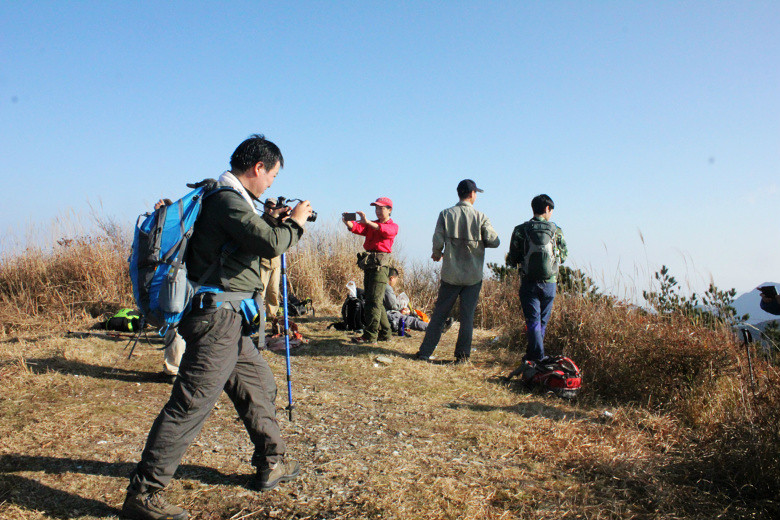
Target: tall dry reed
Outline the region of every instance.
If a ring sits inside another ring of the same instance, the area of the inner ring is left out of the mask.
[[[3,334],[18,331],[59,326],[89,319],[122,306],[132,306],[132,292],[127,271],[127,251],[107,237],[85,237],[71,240],[63,239],[51,249],[30,247],[21,254],[0,261],[0,320]]]

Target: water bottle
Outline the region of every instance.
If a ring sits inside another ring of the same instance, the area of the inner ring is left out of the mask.
[[[406,319],[402,317],[399,323],[399,329],[398,334],[401,338],[405,336],[405,325]]]

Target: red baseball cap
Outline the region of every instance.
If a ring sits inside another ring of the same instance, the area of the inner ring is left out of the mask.
[[[393,204],[391,199],[387,197],[380,197],[374,202],[369,205],[373,206],[377,206],[388,207],[392,208]]]

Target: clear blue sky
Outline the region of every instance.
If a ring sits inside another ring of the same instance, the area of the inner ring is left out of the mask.
[[[0,177],[5,188],[0,217],[3,235],[20,234],[32,223],[47,224],[70,210],[101,204],[105,213],[128,226],[159,197],[185,193],[185,183],[222,173],[235,146],[251,133],[261,132],[281,146],[287,166],[268,194],[310,198],[324,225],[342,211],[369,210],[368,203],[380,195],[393,198],[403,252],[412,259],[426,260],[438,211],[456,202],[455,186],[462,178],[473,178],[485,191],[477,201],[504,241],[487,259],[502,262],[513,226],[530,217],[530,198],[546,192],[556,201],[555,221],[565,230],[573,265],[590,271],[602,286],[643,284],[663,262],[699,290],[713,277],[718,286],[746,291],[761,282],[780,279],[780,2],[327,2],[0,2]]]

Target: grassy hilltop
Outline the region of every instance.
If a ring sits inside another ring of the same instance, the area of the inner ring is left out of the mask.
[[[353,237],[333,229],[310,233],[289,258],[289,272],[297,293],[317,301],[318,315],[298,322],[309,343],[294,352],[293,369],[294,423],[280,409],[279,418],[291,455],[303,463],[302,477],[264,495],[244,488],[252,446],[228,399],[223,397],[186,455],[167,496],[201,519],[298,518],[496,519],[623,518],[777,518],[780,512],[780,370],[754,356],[752,385],[745,350],[726,327],[674,311],[653,316],[610,297],[572,287],[557,298],[546,341],[550,353],[565,352],[583,367],[585,385],[577,402],[567,402],[504,383],[501,378],[518,363],[525,328],[517,299],[517,280],[512,274],[485,281],[477,316],[473,362],[464,366],[422,364],[409,359],[423,337],[395,338],[375,349],[351,345],[347,334],[325,328],[338,314],[347,280],[361,280],[353,259],[359,243]],[[154,380],[163,360],[161,353],[141,343],[128,361],[125,338],[67,336],[67,330],[87,330],[105,313],[133,303],[126,270],[127,242],[114,233],[63,240],[47,250],[31,247],[0,264],[0,519],[109,518],[117,516],[130,470],[137,461],[151,422],[170,394],[170,385]],[[402,264],[404,289],[417,306],[431,310],[438,281],[428,265]],[[286,404],[283,355],[264,353],[278,379],[280,408]],[[436,355],[443,360],[452,356],[456,331],[446,333]]]

